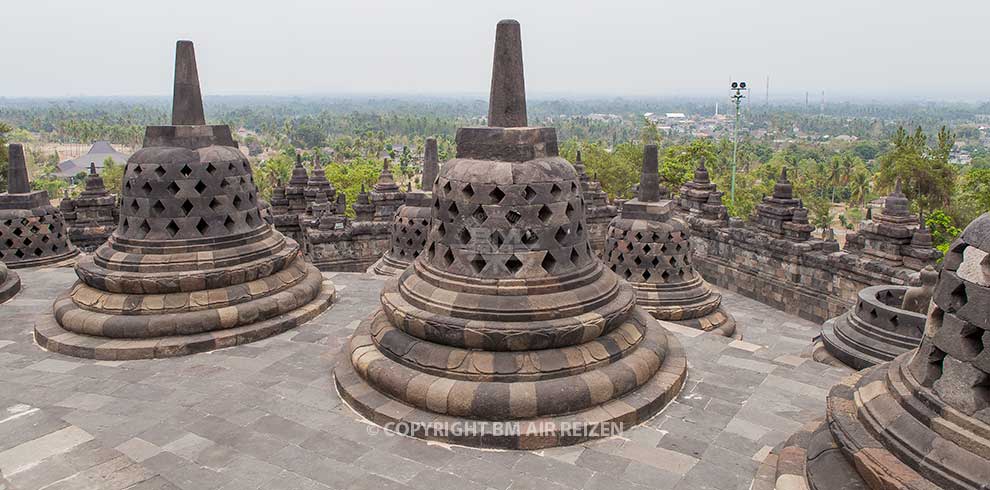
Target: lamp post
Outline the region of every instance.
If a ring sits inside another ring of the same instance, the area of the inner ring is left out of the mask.
[[[738,142],[738,130],[740,115],[740,108],[741,100],[746,97],[748,91],[746,81],[739,82],[731,81],[730,98],[735,106],[735,118],[733,128],[733,153],[731,169],[730,202],[734,207],[735,181],[737,160]]]

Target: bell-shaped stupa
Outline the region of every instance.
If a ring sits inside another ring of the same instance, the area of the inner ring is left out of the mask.
[[[303,260],[298,244],[277,231],[261,217],[257,192],[247,158],[238,150],[227,125],[205,125],[193,45],[188,41],[177,42],[172,125],[147,127],[143,147],[129,158],[125,170],[120,221],[113,235],[90,256],[80,260],[75,269],[80,280],[54,303],[54,316],[36,325],[36,340],[45,348],[70,355],[101,359],[128,359],[177,356],[241,344],[277,334],[313,318],[331,303],[335,287],[314,267]]]
[[[405,204],[399,207],[393,218],[389,249],[372,268],[372,272],[379,275],[392,276],[399,274],[424,250],[432,223],[432,211],[433,185],[436,179],[439,165],[436,138],[428,138],[426,142],[421,183],[422,190],[405,193]]]
[[[778,488],[902,490],[980,490],[988,488],[990,465],[990,351],[986,348],[990,342],[990,212],[974,220],[950,247],[943,262],[919,347],[883,364],[852,375],[831,389],[826,403],[826,420],[820,424],[811,424],[791,438],[778,455],[776,480]]]
[[[387,281],[381,297],[382,307],[357,327],[334,373],[339,393],[350,406],[375,423],[409,428],[408,435],[473,446],[527,449],[572,444],[630,427],[651,417],[677,395],[686,375],[686,358],[678,341],[637,304],[633,288],[603,266],[589,244],[577,173],[569,162],[559,157],[555,129],[527,126],[519,22],[508,20],[497,25],[488,127],[459,128],[456,135],[456,157],[443,165],[434,188],[432,227],[425,251],[402,274]]]
[[[31,190],[22,144],[11,143],[8,148],[9,155],[8,172],[8,192],[0,194],[0,259],[11,269],[50,265],[72,258],[80,252],[70,241],[62,213],[51,204],[46,190]]]
[[[721,295],[713,290],[692,265],[691,228],[683,219],[674,215],[675,201],[663,197],[659,181],[657,145],[646,145],[638,197],[624,203],[619,215],[611,223],[607,236],[605,261],[611,270],[631,283],[636,290],[638,304],[659,319],[673,322],[726,336],[735,336],[736,322],[721,306]]]

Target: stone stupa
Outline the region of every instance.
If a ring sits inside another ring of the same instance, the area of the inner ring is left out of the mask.
[[[262,219],[249,161],[238,149],[227,125],[205,125],[193,44],[187,40],[177,42],[172,125],[147,127],[142,148],[130,157],[125,169],[120,223],[110,239],[90,256],[80,259],[75,269],[80,281],[53,303],[53,316],[35,325],[36,342],[48,350],[80,357],[115,360],[177,356],[237,345],[274,335],[304,323],[326,309],[334,297],[334,286],[314,267],[303,261],[298,244],[287,238]]]
[[[786,238],[796,241],[805,241],[811,239],[811,234],[814,229],[808,222],[808,211],[800,200],[793,197],[793,187],[787,176],[787,168],[783,166],[779,179],[775,184],[772,196],[763,198],[762,202],[757,205],[753,213],[753,221],[757,227],[775,237]]]
[[[384,159],[381,173],[378,180],[374,185],[370,193],[370,202],[374,207],[373,216],[371,221],[391,223],[394,216],[397,211],[405,202],[405,194],[394,180],[389,159]]]
[[[836,365],[836,361],[855,369],[861,369],[892,360],[898,356],[916,348],[921,340],[925,326],[928,301],[924,301],[923,311],[914,311],[906,307],[905,300],[924,288],[899,285],[878,285],[865,288],[858,292],[856,304],[848,312],[827,321],[823,324],[819,341],[813,347],[813,357],[816,361]],[[918,273],[922,284],[932,289],[939,275],[930,265]]]
[[[700,159],[699,166],[695,169],[693,180],[687,182],[680,188],[679,203],[680,209],[705,221],[720,223],[727,223],[729,218],[727,209],[722,203],[723,192],[717,190],[716,184],[711,182],[704,158]]]
[[[9,270],[3,262],[0,262],[0,303],[3,303],[15,296],[21,290],[21,284],[19,276],[16,272]]]
[[[932,246],[932,237],[919,218],[910,212],[909,201],[902,191],[900,181],[897,181],[893,192],[885,198],[883,207],[878,216],[871,215],[860,224],[858,231],[847,234],[846,249],[852,251],[859,251],[890,266],[904,266],[918,271],[928,265],[934,265],[942,254]]]
[[[116,196],[108,192],[101,176],[96,171],[95,162],[90,162],[90,174],[85,178],[85,190],[76,198],[64,198],[59,206],[64,218],[70,238],[73,244],[84,251],[92,251],[108,239],[116,228],[119,217],[119,209],[116,202]]]
[[[461,128],[456,133],[456,158],[444,163],[434,189],[432,229],[425,250],[402,274],[386,281],[381,297],[382,307],[357,327],[334,372],[340,396],[361,415],[378,424],[399,423],[412,436],[480,447],[531,449],[572,444],[627,428],[650,418],[678,394],[686,376],[686,357],[678,341],[636,304],[634,289],[604,267],[589,245],[577,173],[569,162],[559,157],[555,129],[527,126],[519,23],[508,19],[497,25],[488,126]]]
[[[990,256],[990,212],[974,220],[950,247],[943,263],[919,347],[883,364],[852,375],[829,391],[824,422],[809,424],[786,443],[777,459],[775,480],[777,489],[964,490],[985,490],[990,484],[990,349]]]
[[[436,179],[439,163],[436,138],[427,138],[425,148],[421,190],[406,193],[404,205],[399,207],[393,218],[389,249],[372,268],[371,272],[385,276],[394,276],[405,270],[420,253],[424,250],[432,221],[432,213],[433,185]]]
[[[587,173],[580,150],[577,150],[574,166],[579,176],[580,185],[585,205],[585,216],[589,232],[589,237],[593,250],[600,255],[604,249],[609,222],[618,214],[618,207],[609,203],[607,193],[603,191],[601,183],[596,179],[592,179]]]
[[[71,243],[62,214],[58,209],[51,205],[47,191],[43,190],[31,190],[22,144],[11,143],[8,148],[9,153],[8,174],[8,191],[0,195],[0,259],[11,269],[50,265],[70,259],[78,254],[79,250]]]
[[[335,205],[336,197],[336,190],[326,177],[325,172],[321,164],[319,152],[314,155],[313,162],[313,169],[309,177],[305,191],[305,195],[307,203],[307,214],[311,217],[321,217],[327,209],[333,210]]]
[[[729,337],[736,334],[736,321],[721,306],[721,295],[713,290],[692,265],[691,228],[683,219],[674,215],[675,201],[665,197],[659,182],[657,145],[646,145],[645,149],[638,197],[624,203],[620,213],[610,224],[605,251],[605,261],[611,270],[632,284],[637,294],[637,303],[657,318]]]

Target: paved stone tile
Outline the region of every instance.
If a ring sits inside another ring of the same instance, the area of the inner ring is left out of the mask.
[[[93,411],[98,410],[106,405],[115,399],[113,397],[92,393],[76,393],[57,403],[56,406],[71,408],[82,409]]]
[[[98,488],[102,490],[116,490],[125,489],[156,476],[148,470],[125,457],[121,456],[112,460],[85,470],[45,487],[45,490],[71,490],[91,488]]]
[[[203,451],[209,447],[214,445],[213,441],[192,433],[187,433],[178,439],[162,446],[162,450],[172,453],[191,461],[196,459]]]
[[[117,450],[129,457],[136,462],[142,462],[160,453],[162,448],[139,438],[133,438],[116,447]]]
[[[601,473],[611,475],[621,475],[631,463],[629,459],[599,451],[592,448],[585,448],[575,462],[576,465],[586,468],[597,473]]]
[[[414,477],[428,468],[427,466],[421,464],[378,449],[374,449],[363,455],[354,462],[355,466],[363,469],[371,473],[396,481],[403,483],[407,483]]]
[[[553,459],[539,456],[533,453],[527,453],[522,455],[513,468],[514,473],[513,478],[518,480],[520,474],[528,475],[533,477],[545,479],[562,485],[566,487],[578,489],[582,488],[593,475],[593,471]]]
[[[52,373],[67,373],[81,366],[81,363],[51,358],[49,359],[45,359],[29,366],[28,369]]]
[[[37,462],[67,452],[78,445],[92,440],[94,436],[79,428],[74,426],[70,426],[21,444],[0,453],[0,471],[9,478],[24,470],[29,468]]]
[[[689,376],[683,392],[661,415],[619,436],[570,447],[533,452],[498,452],[431,444],[374,430],[339,400],[330,374],[350,333],[377,303],[382,280],[362,274],[336,274],[339,301],[323,315],[293,331],[253,344],[175,359],[124,362],[79,360],[42,351],[31,340],[28,327],[38,315],[49,313],[51,297],[72,285],[76,277],[68,267],[22,276],[26,290],[0,308],[0,361],[0,466],[28,467],[7,480],[19,490],[33,489],[64,480],[65,488],[133,485],[134,490],[317,488],[358,489],[598,489],[748,489],[760,460],[805,421],[822,416],[825,391],[850,371],[821,365],[801,356],[820,327],[732,293],[723,292],[724,303],[739,321],[743,341],[714,337],[688,329],[672,327],[688,353]]]
[[[631,461],[620,477],[634,484],[650,488],[669,488],[682,479],[682,474],[665,470],[654,465],[647,464],[637,461]]]

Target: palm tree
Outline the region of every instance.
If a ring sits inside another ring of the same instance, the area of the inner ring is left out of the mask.
[[[862,205],[869,194],[871,186],[871,181],[869,173],[864,167],[857,167],[852,173],[849,180],[850,194],[850,200],[855,203]]]

